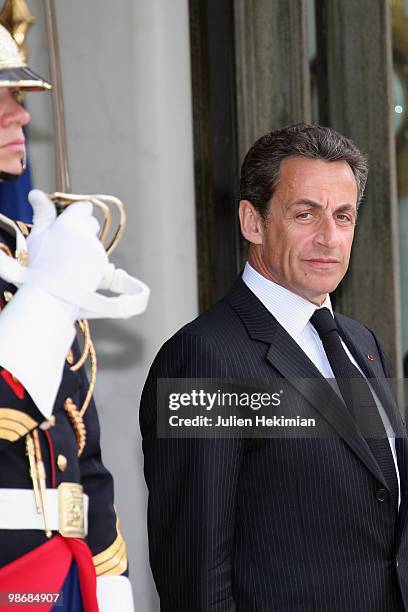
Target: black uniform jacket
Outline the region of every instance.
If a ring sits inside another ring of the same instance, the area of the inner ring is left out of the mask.
[[[399,513],[382,474],[363,437],[356,435],[344,404],[334,392],[331,401],[321,401],[321,388],[330,387],[303,351],[239,278],[227,297],[179,331],[161,349],[152,366],[143,392],[140,415],[145,461],[145,475],[149,491],[148,516],[150,560],[163,612],[235,611],[244,612],[379,612],[408,610],[408,533],[406,521],[406,458],[400,467],[402,500]],[[186,377],[263,381],[275,391],[286,378],[299,412],[316,417],[327,434],[314,438],[163,439],[157,437],[157,379]],[[345,316],[335,315],[342,337],[367,377],[371,380],[395,431],[405,437],[405,428],[387,380],[383,353],[372,331]]]

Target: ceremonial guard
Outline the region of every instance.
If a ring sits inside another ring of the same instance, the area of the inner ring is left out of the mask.
[[[95,356],[86,316],[101,316],[109,298],[96,293],[98,289],[111,287],[116,272],[98,238],[98,225],[89,202],[74,203],[58,215],[55,204],[42,192],[34,190],[29,197],[34,212],[32,229],[0,215],[0,567],[0,609],[48,610],[126,612],[133,610],[132,592],[127,575],[127,555],[114,505],[112,476],[102,463],[98,417],[92,397],[95,369]],[[27,67],[13,38],[5,28],[0,25],[0,168],[2,181],[11,179],[22,173],[25,157],[23,127],[31,118],[19,101],[20,90],[41,91],[52,87]],[[148,289],[139,282],[139,293],[145,307]],[[84,370],[84,363],[89,360],[93,365],[89,382]]]

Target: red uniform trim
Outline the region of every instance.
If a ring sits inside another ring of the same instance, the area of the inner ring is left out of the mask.
[[[44,433],[48,442],[50,458],[51,483],[51,488],[57,488],[56,481],[55,457],[55,455],[54,448],[52,438],[49,431],[44,429]]]
[[[57,592],[61,590],[70,568],[73,558],[77,562],[81,593],[84,608],[84,612],[99,612],[96,594],[96,576],[91,552],[83,540],[72,538],[65,538],[57,535],[50,540],[11,563],[0,569],[0,592]],[[54,604],[48,606],[30,606],[30,612],[50,612]],[[7,606],[7,612],[20,612],[25,608],[21,606]]]
[[[25,390],[22,384],[16,379],[15,379],[11,373],[4,369],[0,372],[2,377],[18,398],[18,399],[23,400],[25,396]]]

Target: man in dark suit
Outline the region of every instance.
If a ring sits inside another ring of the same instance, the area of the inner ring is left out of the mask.
[[[333,314],[329,296],[347,272],[359,204],[364,191],[368,163],[353,143],[332,129],[298,124],[263,136],[248,152],[241,170],[240,230],[249,243],[248,263],[228,295],[208,311],[184,327],[163,346],[153,364],[143,392],[140,415],[145,459],[145,474],[149,492],[148,519],[150,558],[163,612],[236,611],[247,612],[292,611],[382,612],[408,610],[408,536],[405,518],[407,498],[406,438],[403,422],[386,379],[387,373],[383,352],[372,330],[346,317]],[[292,390],[294,410],[319,418],[320,434],[314,437],[241,437],[220,439],[159,437],[156,430],[163,408],[156,391],[160,380],[176,378],[259,381],[274,391],[285,382]],[[350,382],[357,380],[362,389],[356,395]],[[331,387],[325,379],[336,379]]]

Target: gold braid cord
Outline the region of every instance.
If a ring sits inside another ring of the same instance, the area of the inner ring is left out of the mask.
[[[90,350],[90,345],[92,342],[90,333],[89,324],[86,320],[79,320],[78,325],[84,337],[84,345],[82,353],[78,361],[70,367],[70,371],[78,371],[84,365],[87,360]]]
[[[64,404],[64,408],[68,415],[75,433],[77,444],[77,453],[79,457],[85,448],[86,440],[86,430],[83,418],[92,398],[96,380],[97,370],[97,361],[95,349],[91,337],[88,320],[81,320],[77,322],[82,332],[84,339],[84,344],[81,356],[75,364],[71,365],[70,370],[75,372],[85,365],[89,357],[90,359],[90,378],[88,390],[83,403],[80,409],[75,405],[71,398],[67,398]]]
[[[75,433],[76,440],[77,444],[77,452],[78,458],[82,453],[86,444],[86,430],[84,422],[80,412],[77,407],[74,403],[71,398],[67,398],[64,403],[64,408],[70,420]]]

